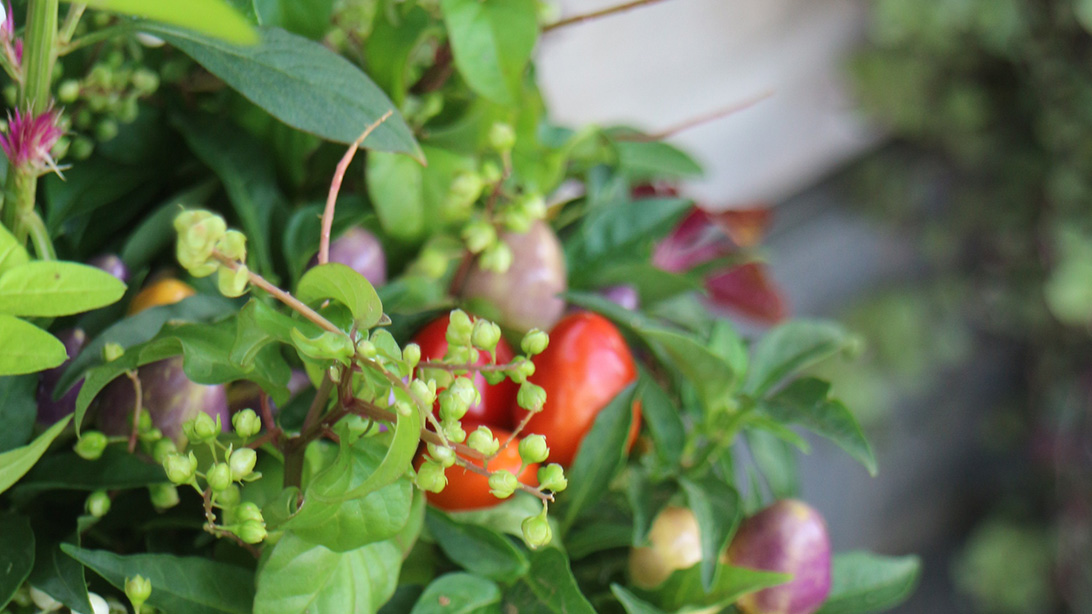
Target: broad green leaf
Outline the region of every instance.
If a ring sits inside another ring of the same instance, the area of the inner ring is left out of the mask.
[[[223,0],[188,0],[184,3],[164,2],[157,0],[80,0],[91,8],[144,18],[175,25],[238,44],[249,45],[258,42],[257,35],[250,23],[229,4]],[[72,3],[76,0],[64,0]]]
[[[95,267],[70,262],[50,261],[35,261],[9,270],[0,277],[0,312],[18,316],[51,317],[70,315],[87,311],[114,303],[122,297],[126,288],[125,284],[110,274]]]
[[[451,45],[456,68],[467,83],[475,92],[499,104],[511,104],[516,101],[525,70],[529,63],[538,33],[536,3],[532,0],[441,0],[441,6]]]
[[[685,428],[680,416],[680,409],[660,386],[646,373],[641,376],[644,382],[641,395],[642,415],[655,445],[655,452],[665,467],[675,467],[681,457],[685,441]]]
[[[66,360],[67,354],[64,345],[51,334],[25,321],[6,314],[0,314],[0,347],[5,348],[0,354],[0,375],[18,375],[32,373],[59,366]]]
[[[676,571],[662,584],[651,591],[638,591],[639,595],[666,611],[673,612],[688,606],[697,607],[717,606],[724,607],[736,601],[745,594],[784,583],[792,579],[790,575],[730,566],[722,564],[716,574],[716,580],[711,590],[707,592],[702,585],[701,563],[688,568]]]
[[[254,580],[251,572],[243,568],[200,557],[183,557],[166,554],[143,554],[123,556],[108,551],[83,549],[66,543],[60,546],[61,550],[95,572],[119,590],[124,590],[125,579],[139,574],[150,580],[154,590],[146,603],[166,612],[184,612],[188,614],[251,614],[254,597]]]
[[[322,38],[332,27],[331,21],[335,0],[252,0],[252,5],[262,26],[278,26],[291,32],[317,40]]]
[[[395,5],[388,10],[379,10],[373,23],[372,31],[365,43],[365,51],[368,73],[377,84],[382,87],[400,108],[403,103],[410,85],[410,60],[414,51],[430,36],[435,27],[427,11],[419,6],[411,6],[402,11]],[[391,12],[397,12],[396,19],[391,20]]]
[[[577,561],[596,553],[608,550],[628,547],[632,545],[635,528],[623,519],[617,519],[612,521],[595,520],[594,524],[578,523],[565,537],[564,544],[567,553],[571,560]]]
[[[717,319],[713,321],[710,333],[709,346],[710,351],[727,362],[738,381],[747,370],[749,362],[748,349],[744,340],[731,322],[723,319]]]
[[[685,152],[667,143],[660,141],[642,141],[617,139],[613,143],[618,155],[619,171],[634,181],[662,178],[699,178],[703,173],[701,166]]]
[[[620,585],[612,582],[611,587],[612,592],[622,605],[627,614],[665,614],[662,610],[644,601]]]
[[[682,479],[679,482],[686,494],[688,505],[696,517],[701,535],[702,557],[700,568],[702,587],[707,591],[711,591],[715,584],[715,575],[718,571],[719,559],[742,519],[742,504],[739,494],[732,486],[717,478],[711,476],[700,480]]]
[[[192,207],[204,203],[216,188],[215,180],[210,179],[177,193],[162,201],[156,209],[132,229],[125,241],[119,255],[132,271],[145,267],[176,241],[177,233],[173,226],[173,222],[183,205]]]
[[[305,303],[316,303],[323,300],[334,299],[349,309],[359,329],[363,331],[370,329],[382,319],[383,311],[382,304],[372,284],[362,275],[346,265],[333,262],[311,268],[303,276],[299,282],[296,295],[298,299]]]
[[[0,608],[5,607],[33,569],[35,558],[35,537],[27,518],[10,514],[0,514]]]
[[[759,430],[748,430],[745,435],[752,458],[775,499],[783,499],[797,496],[800,488],[796,454],[792,447],[772,434]]]
[[[830,383],[816,378],[802,378],[793,382],[761,405],[770,416],[779,421],[799,424],[831,440],[866,467],[872,476],[877,473],[875,456],[856,419],[842,402],[829,397]]]
[[[260,43],[246,48],[229,44],[189,31],[148,22],[139,24],[139,29],[162,38],[182,51],[252,102],[290,126],[332,141],[346,144],[354,142],[366,128],[394,106],[384,93],[357,67],[321,44],[276,28],[260,30]],[[362,146],[369,149],[409,154],[418,158],[422,157],[411,131],[396,111],[369,136]]]
[[[661,329],[643,330],[643,336],[660,348],[674,367],[678,369],[695,388],[704,407],[710,412],[715,412],[726,407],[731,400],[731,391],[738,376],[725,359],[715,354],[692,338],[675,332]]]
[[[257,576],[257,592],[252,611],[264,614],[373,614],[394,594],[403,554],[392,541],[377,542],[349,552],[338,553],[306,541],[288,531],[276,545]]]
[[[36,550],[34,567],[28,580],[31,585],[46,593],[76,612],[93,612],[89,599],[86,581],[85,567],[74,559],[62,552],[60,548],[61,540],[36,537]]]
[[[861,614],[884,611],[900,604],[911,595],[918,581],[921,570],[921,560],[915,556],[889,557],[863,552],[850,552],[835,555],[833,561],[831,592],[826,602],[816,614]]]
[[[317,337],[321,332],[318,326],[304,319],[294,318],[278,311],[259,299],[251,299],[240,312],[237,321],[236,337],[231,356],[232,361],[245,367],[251,364],[268,344],[276,342],[292,345],[291,331],[296,328],[305,336],[309,338]]]
[[[666,480],[654,484],[649,477],[650,472],[642,468],[632,468],[627,472],[626,495],[632,514],[632,527],[630,545],[637,547],[647,545],[648,534],[655,519],[675,494],[677,490],[673,482]]]
[[[581,443],[572,465],[567,471],[568,487],[563,498],[565,506],[561,522],[567,532],[585,508],[596,503],[603,495],[614,476],[626,461],[626,443],[633,419],[633,404],[638,385],[634,382],[621,391],[598,415],[590,430]]]
[[[63,489],[89,491],[102,489],[115,490],[137,488],[167,481],[162,465],[141,460],[138,456],[129,453],[119,446],[109,446],[98,460],[91,461],[83,459],[71,451],[52,455],[40,461],[19,483],[17,491],[59,490]]]
[[[0,377],[0,449],[1,453],[25,444],[32,435],[38,409],[36,394],[39,378],[35,375]]]
[[[14,235],[4,227],[0,226],[0,275],[8,270],[28,263],[30,259],[26,250],[20,242],[15,239]]]
[[[505,594],[505,601],[519,611],[549,612],[555,614],[595,614],[595,610],[580,590],[574,577],[568,560],[563,552],[555,548],[545,548],[528,553],[532,570]]]
[[[529,569],[529,563],[523,552],[514,545],[510,539],[492,529],[483,526],[458,522],[443,512],[430,507],[427,513],[426,520],[429,531],[445,555],[464,569],[480,576],[500,581],[511,582],[526,574]]]
[[[474,159],[445,149],[426,145],[421,150],[427,163],[426,167],[407,157],[380,153],[369,155],[366,162],[368,194],[384,231],[393,238],[407,242],[415,242],[423,239],[445,224],[462,220],[463,211],[450,212],[448,204],[450,188],[456,176],[461,172],[476,171]]]
[[[691,201],[678,198],[650,198],[633,201],[625,201],[592,209],[574,234],[565,243],[566,257],[573,284],[579,286],[583,280],[591,278],[595,272],[604,268],[606,264],[622,261],[629,262],[651,253],[652,246],[657,239],[668,234],[678,220],[693,206]]]
[[[102,156],[94,156],[66,171],[64,180],[55,175],[46,176],[41,180],[42,191],[48,206],[46,212],[46,228],[53,236],[63,231],[67,234],[73,234],[72,224],[79,219],[86,225],[91,217],[107,206],[111,206],[111,215],[98,217],[96,225],[110,225],[116,219],[124,219],[127,212],[119,207],[143,205],[143,198],[151,198],[158,186],[152,184],[161,181],[160,161],[154,158],[146,158],[140,165],[119,162]]]
[[[768,332],[759,342],[754,349],[750,370],[743,390],[755,397],[763,395],[790,375],[834,355],[850,346],[852,340],[845,330],[833,323],[804,320],[796,320],[781,325]]]
[[[410,614],[500,614],[501,591],[498,586],[490,580],[466,573],[452,573],[440,577],[428,585],[413,608]]]
[[[522,538],[522,531],[521,524],[524,519],[541,512],[542,505],[539,499],[528,494],[517,491],[515,495],[495,506],[481,509],[455,512],[449,513],[452,518],[460,523],[471,524],[485,527],[498,532]]]
[[[30,470],[45,452],[54,439],[61,433],[71,420],[71,415],[56,423],[41,434],[29,444],[0,454],[0,493],[6,491]]]

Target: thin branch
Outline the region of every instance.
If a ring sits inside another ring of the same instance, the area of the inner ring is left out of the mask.
[[[675,135],[678,133],[700,125],[724,118],[749,108],[773,96],[774,92],[769,90],[754,97],[724,108],[689,119],[654,133],[629,136],[618,136],[618,140],[641,142],[660,141]]]
[[[310,431],[318,421],[322,410],[325,406],[333,387],[333,383],[328,374],[325,374],[306,415],[301,431],[306,432]]]
[[[355,398],[348,408],[352,413],[374,420],[390,423],[394,423],[398,417],[395,412],[381,408],[371,403]],[[484,455],[464,444],[454,442],[447,444],[462,456],[482,460]],[[421,428],[421,439],[428,443],[439,445],[445,445],[444,440],[436,433],[425,428]]]
[[[345,333],[325,318],[287,292],[275,286],[253,271],[248,271],[248,280],[252,285],[261,289],[272,295],[287,306],[298,312],[306,318],[325,330],[337,334],[345,335]],[[239,263],[214,250],[212,256],[233,271],[238,269]]]
[[[87,7],[85,3],[75,3],[70,6],[60,30],[58,42],[62,47],[70,42],[73,36],[81,18]]]
[[[330,187],[322,220],[320,246],[318,257],[319,264],[325,264],[329,262],[329,250],[330,238],[337,197],[347,169],[360,146],[367,137],[393,114],[392,108],[367,127],[363,132],[349,147],[337,166]]]
[[[262,389],[259,396],[259,405],[261,413],[261,419],[265,426],[267,433],[276,444],[283,432],[276,424],[272,411],[272,405],[268,394]]]
[[[519,489],[531,494],[544,501],[554,502],[553,494],[548,494],[538,489],[519,482]],[[494,473],[481,467],[457,458],[456,461],[461,467],[488,478]]]
[[[544,26],[543,33],[571,25],[604,17],[632,9],[662,1],[663,0],[633,0],[633,1],[589,13],[572,16]]]
[[[418,369],[432,369],[453,372],[467,371],[488,372],[493,372],[504,371],[517,367],[515,363],[483,365],[479,365],[466,363],[462,364],[453,364],[429,361],[418,364]]]
[[[139,377],[136,371],[130,370],[125,372],[132,382],[135,396],[135,406],[133,414],[133,422],[128,444],[128,451],[131,455],[135,451],[139,433],[139,421],[142,411],[142,385]]]
[[[511,441],[513,441],[526,427],[535,414],[535,412],[527,411],[525,416],[501,446],[498,451],[489,457],[490,459],[494,458],[507,448]]]

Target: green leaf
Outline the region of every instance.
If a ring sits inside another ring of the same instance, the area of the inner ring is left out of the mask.
[[[346,144],[354,142],[366,128],[394,106],[384,93],[362,72],[347,60],[320,44],[279,29],[261,29],[259,44],[247,47],[235,46],[185,30],[151,23],[141,23],[138,29],[160,37],[178,48],[252,102],[290,126],[332,141]],[[362,146],[369,149],[409,154],[417,158],[423,157],[409,128],[396,112],[371,134]]]
[[[525,70],[529,63],[538,33],[536,4],[533,0],[442,0],[441,7],[451,44],[455,65],[461,75],[475,92],[499,104],[510,104],[516,101]]]
[[[620,585],[612,582],[611,587],[612,592],[622,605],[627,614],[665,614],[662,610],[644,601]]]
[[[29,584],[46,593],[76,612],[93,612],[89,599],[85,574],[85,567],[73,558],[63,553],[60,547],[61,541],[56,539],[46,539],[36,536],[36,549],[34,567],[29,577]]]
[[[71,420],[71,416],[67,416],[56,423],[40,435],[29,444],[0,454],[0,493],[6,491],[31,469],[48,448],[54,439],[61,433]]]
[[[482,526],[497,532],[522,538],[522,531],[521,524],[524,519],[541,512],[542,505],[539,499],[528,494],[517,491],[515,495],[504,501],[494,506],[475,510],[453,512],[449,515],[457,522]]]
[[[35,375],[0,377],[0,426],[0,452],[4,452],[25,444],[31,437],[36,420],[38,407],[36,397],[39,377]]]
[[[368,74],[382,87],[399,107],[403,104],[409,87],[410,63],[412,55],[436,28],[427,11],[419,6],[412,6],[401,12],[395,7],[390,7],[398,15],[391,15],[392,10],[378,10],[372,30],[365,44],[364,54],[367,61]]]
[[[595,208],[590,211],[575,233],[565,243],[566,257],[573,284],[577,286],[610,263],[640,259],[651,251],[651,247],[657,239],[668,234],[678,221],[692,206],[691,200],[676,198],[649,198],[632,201],[625,201]]]
[[[761,406],[775,420],[799,424],[833,441],[855,459],[864,465],[873,476],[878,472],[873,451],[856,419],[842,402],[829,397],[830,383],[816,378],[803,378],[793,382]]]
[[[282,526],[304,540],[324,546],[336,552],[344,552],[357,549],[367,544],[392,538],[405,527],[413,500],[413,486],[407,475],[360,497],[332,503],[325,502],[310,489],[305,493],[304,502],[296,514]],[[351,476],[346,482],[351,485],[359,484],[376,472],[389,445],[390,437],[365,437],[348,448],[351,459]]]
[[[421,240],[450,220],[446,212],[451,185],[458,173],[475,171],[474,158],[427,145],[422,148],[422,154],[427,162],[426,167],[407,157],[379,153],[369,155],[366,162],[368,194],[384,231],[393,238],[408,242]]]
[[[121,446],[108,446],[100,458],[93,461],[86,460],[71,452],[53,454],[39,462],[21,481],[17,487],[17,491],[68,490],[92,491],[101,489],[116,490],[137,488],[167,481],[162,465],[143,461],[135,455],[127,452]]]
[[[189,614],[251,614],[254,597],[254,582],[252,573],[243,568],[199,557],[182,557],[165,554],[143,554],[124,556],[101,550],[82,549],[66,543],[60,546],[61,550],[95,572],[119,590],[124,590],[125,579],[139,574],[151,581],[154,590],[146,603],[167,612],[185,612]]]
[[[32,571],[35,559],[35,538],[28,519],[24,517],[3,513],[0,517],[0,608],[5,607]]]
[[[164,2],[157,0],[80,0],[91,8],[159,21],[196,31],[217,38],[243,45],[255,44],[258,40],[257,34],[246,19],[223,0],[188,0],[184,3]],[[77,0],[64,0],[72,3]]]
[[[643,384],[641,398],[643,416],[655,445],[654,449],[662,464],[667,467],[675,467],[681,457],[685,441],[685,429],[680,416],[680,410],[667,394],[647,373],[642,373]]]
[[[36,372],[59,366],[67,359],[67,353],[63,344],[51,334],[27,322],[6,314],[0,314],[0,347],[5,348],[0,354],[0,375],[18,375]]]
[[[342,614],[350,612],[357,614],[373,614],[394,594],[403,554],[392,541],[377,542],[345,553],[337,553],[323,547],[309,543],[289,531],[277,543],[258,575],[253,611],[265,614]]]
[[[799,491],[799,479],[796,454],[791,446],[770,433],[758,430],[749,430],[745,434],[749,449],[756,465],[775,499],[791,498],[797,496]]]
[[[665,582],[653,591],[639,591],[640,595],[667,611],[672,612],[688,606],[699,607],[716,606],[723,607],[736,601],[745,594],[784,583],[792,579],[790,575],[730,566],[722,564],[716,575],[716,580],[710,591],[706,592],[702,585],[701,563],[687,569],[675,571]]]
[[[126,285],[110,274],[95,267],[70,262],[50,261],[35,261],[9,270],[0,277],[0,312],[18,316],[51,317],[70,315],[87,311],[114,303],[125,293]]]
[[[382,319],[383,311],[382,304],[373,286],[363,275],[343,264],[333,262],[311,268],[303,276],[298,284],[296,298],[305,303],[315,303],[328,299],[337,301],[349,309],[359,329],[363,331],[370,329]]]
[[[606,491],[611,480],[626,461],[626,443],[633,419],[633,404],[638,384],[632,383],[616,395],[614,399],[598,414],[591,429],[582,441],[572,465],[566,473],[569,484],[564,496],[565,506],[561,523],[566,532],[585,508],[599,500]]]
[[[351,450],[352,438],[348,433],[341,437],[341,448],[335,463],[315,477],[308,489],[310,496],[324,502],[337,502],[359,498],[376,491],[394,482],[405,475],[410,467],[420,441],[420,431],[423,426],[422,418],[417,411],[408,416],[399,414],[386,452],[378,466],[365,477],[357,471]]]
[[[0,275],[13,268],[26,264],[30,261],[29,255],[21,243],[15,239],[14,235],[4,227],[0,226]]]
[[[690,337],[674,332],[662,329],[648,329],[643,331],[643,336],[660,348],[673,366],[678,369],[695,388],[704,407],[711,412],[721,409],[731,400],[731,392],[738,376],[725,359],[717,355]]]
[[[685,152],[667,143],[660,141],[643,141],[618,139],[613,141],[614,147],[618,155],[618,166],[621,172],[634,181],[662,178],[697,178],[703,174],[701,166]]]
[[[563,552],[555,548],[545,548],[529,553],[531,571],[505,595],[505,601],[519,612],[549,612],[553,614],[595,614],[595,610],[580,590],[574,577],[568,560]]]
[[[763,395],[790,375],[846,349],[851,343],[851,338],[844,329],[833,323],[804,320],[796,320],[781,325],[768,332],[755,347],[747,380],[744,386],[744,391],[756,397]]]
[[[458,522],[443,512],[431,507],[427,511],[426,520],[430,533],[446,556],[463,568],[475,574],[498,581],[511,582],[526,574],[530,568],[528,560],[521,550],[515,547],[511,540],[492,529],[477,525]]]
[[[711,591],[715,584],[715,575],[718,571],[719,557],[726,548],[742,519],[742,503],[738,493],[731,485],[711,476],[699,480],[681,479],[679,482],[686,494],[688,505],[696,517],[701,535],[702,559],[700,566],[702,587],[707,591]]]
[[[259,299],[251,299],[240,312],[237,321],[236,337],[231,354],[231,361],[245,367],[253,363],[268,344],[277,342],[292,345],[291,331],[296,328],[305,336],[309,338],[317,337],[321,332],[318,326],[307,320],[291,317],[278,311]]]
[[[921,568],[921,560],[915,556],[891,557],[881,556],[865,552],[851,552],[835,555],[833,561],[831,593],[823,606],[816,614],[861,614],[884,611],[897,606],[910,596],[919,579]]]
[[[451,573],[440,577],[430,583],[413,608],[410,614],[473,614],[500,613],[501,593],[499,587],[492,581],[466,573]]]
[[[315,40],[322,38],[330,29],[335,0],[252,0],[252,5],[262,25],[269,26],[273,25]]]

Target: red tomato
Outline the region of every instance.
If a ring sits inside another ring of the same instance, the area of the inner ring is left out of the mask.
[[[519,387],[508,378],[495,385],[488,385],[481,373],[474,373],[473,378],[474,387],[481,393],[481,402],[471,406],[463,419],[468,422],[480,423],[491,427],[495,426],[511,428],[511,408],[514,404]],[[441,360],[447,351],[446,332],[450,316],[445,314],[418,332],[413,341],[421,347],[421,362],[429,360]],[[496,350],[496,364],[504,364],[510,362],[515,355],[503,337],[498,343]],[[485,365],[490,363],[487,353],[481,351],[476,365]],[[439,405],[438,400],[434,407],[434,413],[438,415]]]
[[[455,464],[444,471],[449,483],[441,493],[426,492],[426,496],[429,502],[439,508],[450,511],[478,509],[496,505],[504,501],[491,495],[487,477],[466,469]],[[517,475],[520,482],[532,486],[537,486],[538,465],[533,463],[520,472],[521,461],[518,450],[519,439],[515,438],[489,464],[490,471],[507,470]],[[500,428],[490,427],[495,437],[503,444],[512,433]],[[463,427],[468,434],[476,429],[478,425],[464,420]],[[419,455],[414,467],[420,467],[423,461],[423,456]],[[482,466],[482,461],[473,459],[473,465]]]
[[[602,316],[589,312],[577,312],[562,319],[550,333],[549,347],[533,359],[536,369],[530,381],[542,387],[547,394],[544,409],[530,419],[525,431],[545,435],[550,451],[549,461],[568,466],[574,459],[581,443],[593,424],[596,417],[620,391],[636,379],[636,369],[632,355],[623,337],[614,325]],[[626,450],[632,448],[640,426],[640,403],[634,403],[632,424]],[[522,419],[525,411],[516,409],[517,419]]]

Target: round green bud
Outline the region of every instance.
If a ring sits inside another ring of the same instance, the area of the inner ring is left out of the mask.
[[[178,491],[175,485],[167,483],[159,483],[148,486],[150,500],[152,504],[156,509],[161,510],[168,509],[177,505],[180,500]]]
[[[531,434],[522,438],[519,444],[518,450],[522,461],[526,464],[531,464],[540,463],[546,460],[549,455],[549,450],[545,436],[538,434]]]
[[[552,538],[552,531],[547,516],[547,510],[544,508],[541,514],[526,518],[521,524],[522,533],[526,544],[531,548],[535,549],[549,544]]]
[[[523,352],[528,356],[532,356],[543,353],[547,348],[549,343],[549,335],[545,332],[535,328],[527,332],[521,340],[520,345]]]
[[[130,81],[134,89],[141,95],[148,95],[153,93],[159,88],[159,77],[155,72],[145,68],[139,68],[133,72]]]
[[[468,435],[466,442],[468,446],[486,456],[490,456],[496,453],[500,447],[500,441],[494,437],[489,427],[482,425]]]
[[[267,532],[264,523],[249,520],[243,522],[236,528],[234,532],[244,543],[253,544],[259,543],[266,538]]]
[[[95,138],[100,142],[107,142],[117,137],[119,130],[118,123],[112,119],[104,119],[95,126]]]
[[[378,354],[378,349],[372,341],[368,339],[360,339],[356,345],[356,352],[358,355],[368,359],[375,359]]]
[[[197,466],[197,458],[191,451],[186,457],[181,454],[172,454],[167,456],[163,464],[168,480],[175,485],[181,485],[191,482],[195,474]]]
[[[244,264],[238,264],[234,270],[226,266],[220,266],[218,270],[218,287],[221,293],[225,296],[231,298],[239,297],[246,292],[249,281],[249,268]]]
[[[220,462],[215,464],[206,472],[206,480],[210,488],[215,492],[223,491],[231,486],[232,480],[231,467],[226,463]]]
[[[437,462],[445,468],[450,467],[455,464],[456,460],[455,452],[450,448],[441,444],[428,443],[427,448],[431,458]]]
[[[89,495],[85,502],[85,511],[90,515],[96,518],[101,518],[107,514],[111,506],[111,499],[105,490],[96,490]]]
[[[466,225],[463,229],[461,235],[466,244],[467,249],[474,254],[478,254],[489,248],[495,244],[497,240],[497,234],[493,225],[483,220],[479,220]]]
[[[235,230],[227,230],[221,238],[216,242],[216,250],[229,259],[240,262],[246,261],[246,237],[242,232]]]
[[[436,399],[437,395],[435,387],[435,382],[429,384],[420,379],[414,379],[410,384],[410,390],[415,399],[422,405],[427,407],[432,406]]]
[[[496,385],[503,381],[506,377],[505,373],[500,371],[481,371],[480,373],[489,385]]]
[[[260,431],[262,426],[261,420],[255,411],[249,408],[239,411],[233,415],[231,420],[233,428],[237,435],[245,439],[257,435]]]
[[[99,431],[85,431],[75,445],[74,450],[80,457],[86,460],[96,460],[101,457],[107,445],[108,441],[106,435]]]
[[[419,345],[415,343],[410,343],[402,348],[402,356],[403,360],[410,369],[415,368],[419,363],[421,359],[421,349]]]
[[[264,523],[264,518],[258,505],[253,502],[248,501],[239,504],[234,510],[235,518],[240,522],[245,522],[249,521],[254,522]]]
[[[480,319],[474,323],[471,340],[474,347],[493,353],[501,337],[501,328],[496,324],[487,320]]]
[[[527,378],[535,373],[536,368],[533,362],[523,357],[520,357],[513,362],[514,366],[506,372],[513,381],[521,384],[526,382]]]
[[[563,492],[567,487],[567,480],[564,474],[564,471],[560,464],[552,463],[539,469],[537,475],[540,488],[556,492]]]
[[[337,365],[333,365],[327,368],[327,376],[331,382],[335,385],[340,384],[341,380],[341,371]]]
[[[112,362],[122,357],[125,352],[124,348],[119,344],[114,342],[108,342],[103,346],[102,355],[105,362]]]
[[[141,442],[148,443],[153,443],[158,441],[164,437],[164,436],[161,430],[157,428],[152,428],[138,433],[138,437]]]
[[[490,160],[483,163],[481,167],[480,174],[483,180],[487,184],[495,184],[503,179],[503,169],[495,162]]]
[[[124,591],[133,606],[134,611],[139,612],[144,604],[150,596],[152,591],[152,586],[150,581],[139,574],[131,578],[126,578],[124,586]]]
[[[68,153],[74,158],[78,160],[84,160],[90,157],[94,150],[95,146],[94,141],[85,136],[79,136],[73,140]]]
[[[516,136],[514,128],[509,124],[501,122],[496,122],[491,126],[488,137],[490,146],[494,149],[501,152],[509,151],[514,147],[516,140]]]
[[[153,459],[158,463],[163,463],[169,455],[178,453],[177,445],[169,438],[162,438],[157,440],[153,447],[152,452]]]
[[[467,435],[460,422],[456,420],[444,421],[440,423],[445,436],[450,442],[461,443],[466,440]]]
[[[449,345],[460,346],[465,346],[470,344],[473,328],[473,324],[468,314],[464,311],[460,309],[455,309],[450,312],[449,322],[445,337]]]
[[[136,95],[130,95],[123,98],[116,113],[117,119],[124,123],[132,123],[139,116],[139,106]]]
[[[230,469],[230,475],[231,479],[236,481],[244,479],[252,473],[256,463],[257,455],[254,449],[244,447],[234,450],[231,454],[228,462]]]
[[[485,186],[481,176],[476,173],[467,171],[464,171],[457,174],[450,185],[448,193],[448,205],[453,208],[458,209],[464,208],[474,203],[480,196]]]
[[[488,480],[491,494],[500,499],[504,499],[511,496],[519,486],[519,482],[515,475],[510,471],[501,469],[490,475]]]
[[[232,484],[227,488],[215,494],[215,502],[222,507],[227,508],[232,508],[238,505],[241,500],[241,491],[237,484]]]
[[[78,98],[80,91],[80,86],[78,81],[70,79],[68,80],[62,81],[57,90],[57,100],[64,104],[69,104],[73,102]]]
[[[51,154],[54,160],[60,160],[66,156],[71,146],[71,139],[66,136],[58,139],[51,149]]]
[[[517,204],[522,214],[532,220],[541,220],[545,218],[547,213],[547,207],[546,202],[542,195],[536,192],[528,192],[521,197]]]
[[[153,423],[149,412],[143,410],[138,417],[138,432],[145,432],[149,431],[153,429]]]
[[[481,253],[480,260],[480,265],[483,270],[491,271],[498,274],[502,274],[506,273],[512,264],[513,254],[509,246],[502,241],[499,241]]]
[[[190,425],[188,429],[184,426],[187,436],[196,443],[202,443],[210,441],[216,438],[221,431],[220,417],[218,415],[215,420],[206,413],[201,412],[192,420],[186,423]]]
[[[425,491],[437,493],[441,492],[447,485],[447,479],[442,465],[432,460],[427,460],[418,468],[415,482],[420,489]]]
[[[538,413],[542,410],[546,401],[546,393],[543,388],[528,381],[524,381],[521,385],[517,395],[517,402],[518,406],[533,413]]]

